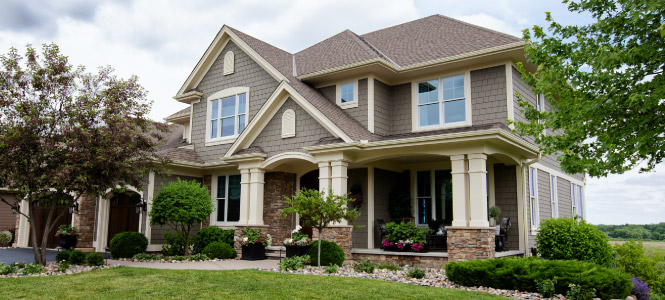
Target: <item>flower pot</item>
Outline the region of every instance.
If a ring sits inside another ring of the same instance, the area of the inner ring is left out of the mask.
[[[61,235],[59,236],[60,240],[60,247],[64,249],[69,250],[72,248],[76,247],[77,241],[77,237],[73,235]]]
[[[242,254],[241,259],[246,260],[262,260],[266,258],[265,253],[265,247],[263,244],[259,243],[254,243],[256,244],[243,245],[242,248]]]
[[[309,245],[301,245],[303,246],[297,245],[287,245],[285,246],[286,250],[286,257],[301,256],[307,255],[311,246]]]

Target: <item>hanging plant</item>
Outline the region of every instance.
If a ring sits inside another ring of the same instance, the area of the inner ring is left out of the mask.
[[[349,197],[351,200],[349,203],[352,207],[358,209],[356,210],[360,210],[363,201],[362,192],[362,185],[359,183],[355,183],[357,184],[352,185],[350,189]]]

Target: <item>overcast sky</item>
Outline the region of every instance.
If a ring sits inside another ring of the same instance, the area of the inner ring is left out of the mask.
[[[361,34],[435,14],[442,14],[520,37],[522,29],[536,24],[544,25],[545,11],[551,11],[555,20],[565,24],[588,22],[590,17],[571,14],[560,1],[504,0],[471,0],[461,1],[435,0],[413,1],[379,0],[334,0],[330,1],[314,0],[164,1],[131,0],[99,1],[75,0],[0,0],[0,53],[6,53],[11,46],[16,47],[23,53],[27,44],[57,43],[73,64],[86,66],[91,71],[102,65],[111,65],[121,77],[137,75],[154,103],[150,117],[158,121],[186,106],[172,99],[224,23],[292,53],[300,50],[346,29]],[[594,224],[650,223],[665,222],[665,166],[661,164],[655,173],[641,174],[636,172],[599,179],[587,179],[587,191],[588,219]]]

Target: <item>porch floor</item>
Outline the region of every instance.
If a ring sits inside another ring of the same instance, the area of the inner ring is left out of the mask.
[[[351,254],[359,254],[382,255],[410,256],[427,257],[443,257],[448,258],[448,252],[427,252],[423,253],[413,252],[402,252],[386,251],[379,249],[353,249]],[[496,252],[495,256],[496,258],[514,256],[520,256],[524,255],[524,252],[515,250],[510,251]]]

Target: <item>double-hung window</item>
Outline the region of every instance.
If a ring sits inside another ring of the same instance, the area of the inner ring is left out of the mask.
[[[573,205],[573,217],[576,218],[582,219],[584,218],[583,195],[582,190],[582,186],[574,184],[571,183],[572,207]]]
[[[216,195],[215,207],[216,211],[215,216],[216,223],[231,223],[239,221],[240,215],[240,204],[241,182],[241,175],[221,175],[217,176]]]
[[[535,234],[535,230],[539,227],[538,204],[538,198],[537,173],[537,169],[530,167],[528,176],[530,211],[530,218],[532,234]]]
[[[417,116],[417,125],[419,129],[436,128],[464,124],[470,121],[467,116],[468,104],[467,85],[464,74],[460,74],[421,82],[417,82],[417,106],[416,110]]]
[[[209,101],[210,108],[209,129],[209,140],[211,141],[223,139],[234,138],[238,136],[244,129],[246,125],[247,115],[247,93],[241,93]]]
[[[552,218],[558,218],[558,208],[557,187],[557,177],[553,175],[551,175],[550,185],[551,193],[551,202]]]

